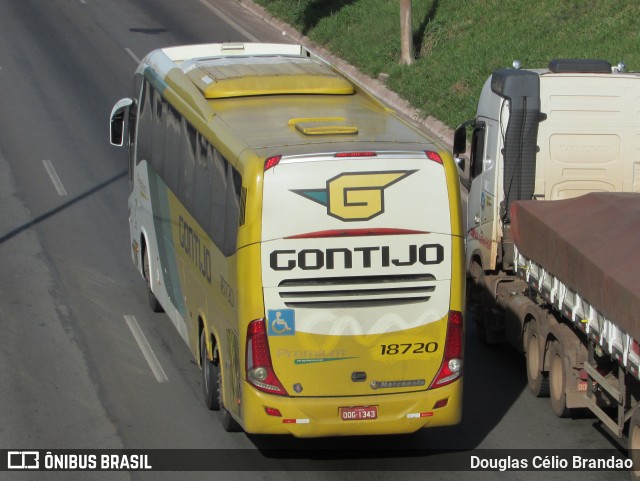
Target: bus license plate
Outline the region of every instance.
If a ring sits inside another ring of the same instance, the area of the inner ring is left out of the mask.
[[[363,406],[359,407],[344,407],[340,408],[340,416],[343,421],[359,420],[372,420],[377,419],[378,411],[378,406]]]

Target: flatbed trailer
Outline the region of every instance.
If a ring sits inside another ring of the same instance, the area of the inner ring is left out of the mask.
[[[515,250],[515,275],[502,272],[482,276],[486,290],[497,302],[484,313],[501,319],[499,323],[506,340],[526,354],[528,385],[534,394],[541,397],[549,395],[554,412],[561,417],[567,417],[573,408],[586,408],[593,412],[611,432],[621,439],[628,438],[629,446],[634,451],[640,447],[640,353],[640,193],[605,193],[599,192],[567,200],[547,201],[516,201],[511,206],[511,229]]]

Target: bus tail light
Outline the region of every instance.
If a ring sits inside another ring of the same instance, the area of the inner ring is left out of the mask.
[[[247,380],[258,389],[264,392],[281,395],[289,395],[274,373],[271,359],[266,331],[265,319],[259,319],[251,322],[248,327],[247,331],[246,352],[246,370]]]
[[[463,316],[461,312],[455,311],[449,311],[447,330],[443,361],[439,371],[431,385],[430,389],[442,387],[451,383],[460,378],[462,374],[463,362]]]

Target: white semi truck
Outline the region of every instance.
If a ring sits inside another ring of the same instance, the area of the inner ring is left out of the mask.
[[[627,436],[633,449],[640,449],[640,410],[636,409],[640,396],[640,154],[640,74],[626,73],[623,64],[613,68],[608,62],[596,60],[552,60],[547,69],[533,70],[507,69],[495,71],[486,82],[480,96],[476,117],[456,129],[453,154],[463,163],[461,156],[466,150],[468,129],[472,129],[469,159],[470,182],[466,231],[467,247],[466,260],[478,334],[486,343],[507,341],[526,356],[528,386],[536,396],[550,396],[552,408],[559,417],[567,416],[573,408],[589,408],[619,439]]]

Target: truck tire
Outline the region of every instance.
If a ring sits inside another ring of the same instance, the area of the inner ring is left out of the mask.
[[[636,409],[633,414],[630,422],[628,438],[628,456],[633,462],[634,469],[630,471],[632,480],[640,480],[640,410]]]
[[[566,404],[566,389],[567,387],[564,357],[564,350],[560,342],[554,340],[550,348],[549,392],[553,411],[559,418],[565,418],[570,415],[570,411]]]
[[[543,370],[543,359],[540,354],[539,343],[543,342],[540,338],[537,321],[535,319],[530,321],[527,325],[525,333],[526,345],[526,366],[528,385],[531,392],[537,397],[549,397],[549,382],[547,374]]]

